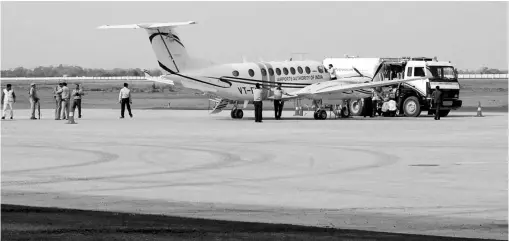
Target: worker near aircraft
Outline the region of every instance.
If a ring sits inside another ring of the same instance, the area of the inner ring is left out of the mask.
[[[61,103],[62,105],[62,86],[63,86],[61,81],[59,81],[57,86],[55,87],[54,91],[55,105],[56,103],[55,110],[55,120],[60,120],[61,108],[62,108]]]
[[[70,99],[71,95],[71,94],[66,82],[63,82],[62,85],[63,85],[62,90],[62,109],[61,118],[64,119],[68,120],[69,116]]]
[[[329,71],[330,77],[331,80],[335,80],[337,79],[336,75],[336,71],[332,64],[329,64],[329,69],[328,67]]]
[[[436,86],[436,90],[432,93],[432,97],[433,103],[436,109],[435,116],[434,120],[440,120],[440,113],[439,115],[441,104],[442,106],[442,93],[440,90],[439,86]]]
[[[29,92],[29,99],[31,106],[31,115],[30,119],[34,119],[32,120],[38,119],[35,117],[35,113],[36,105],[40,105],[39,100],[39,98],[37,94],[37,91],[35,83],[31,83],[31,86]]]
[[[280,120],[281,118],[282,110],[284,105],[284,101],[282,100],[282,96],[287,93],[285,91],[281,89],[281,83],[278,83],[278,86],[273,90],[274,94],[274,104],[275,118],[276,120]]]
[[[262,122],[262,111],[263,107],[262,98],[262,94],[263,90],[261,88],[259,82],[258,84],[257,82],[256,87],[253,91],[254,104],[255,110],[255,122]]]
[[[128,83],[124,83],[124,88],[121,89],[119,95],[119,102],[121,105],[121,114],[120,119],[124,118],[125,107],[127,106],[127,109],[131,118],[133,117],[130,106],[131,103],[132,105],[132,98],[131,100],[130,90],[128,87]]]
[[[9,108],[10,112],[10,119],[13,119],[13,105],[16,101],[16,96],[13,89],[11,88],[11,84],[7,84],[6,89],[3,89],[1,100],[3,107],[3,114],[1,119],[5,119],[7,108]]]
[[[376,114],[378,105],[378,101],[382,100],[381,99],[380,96],[378,92],[374,87],[372,90],[372,110],[371,117],[374,117]]]
[[[81,98],[82,100],[83,91],[78,83],[76,83],[76,88],[74,89],[72,93],[73,99],[73,103],[72,110],[73,114],[76,107],[78,108],[78,118],[81,118]]]

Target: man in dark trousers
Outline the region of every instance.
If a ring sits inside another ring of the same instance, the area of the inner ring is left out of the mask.
[[[372,98],[370,97],[366,98],[364,98],[364,103],[363,116],[364,118],[369,115],[370,117],[374,117],[373,114]]]
[[[78,118],[81,118],[81,103],[83,92],[83,91],[78,83],[76,83],[76,86],[75,91],[74,89],[72,93],[73,99],[73,105],[71,111],[74,113],[75,108],[78,107]]]
[[[263,107],[262,102],[262,90],[259,83],[256,84],[256,89],[253,90],[254,103],[255,111],[255,122],[262,122],[262,111]]]
[[[119,95],[119,103],[121,103],[121,115],[120,119],[124,118],[125,107],[127,106],[128,111],[131,118],[133,117],[132,113],[131,112],[130,104],[132,104],[132,101],[130,93],[130,89],[128,89],[128,84],[126,83],[124,83],[124,88],[121,89]]]
[[[435,117],[434,119],[436,120],[440,120],[440,107],[442,103],[442,93],[440,90],[439,86],[436,86],[436,90],[432,93],[432,97],[435,108],[436,108]]]

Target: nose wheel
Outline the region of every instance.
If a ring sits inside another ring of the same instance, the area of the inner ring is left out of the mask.
[[[239,109],[233,109],[231,112],[231,117],[234,119],[242,119],[243,117],[243,110]]]

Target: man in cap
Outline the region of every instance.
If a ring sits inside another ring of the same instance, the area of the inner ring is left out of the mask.
[[[31,115],[30,119],[34,119],[33,120],[37,119],[35,116],[35,109],[37,104],[39,107],[39,115],[40,113],[40,105],[36,87],[35,83],[31,83],[31,86],[29,92],[29,99],[31,106]]]
[[[62,90],[62,110],[61,119],[63,119],[68,120],[69,116],[70,99],[71,95],[71,94],[66,82],[63,82],[62,85],[63,85]]]
[[[73,101],[72,112],[74,113],[75,108],[78,107],[78,118],[81,118],[81,101],[83,93],[83,91],[78,83],[76,83],[76,88],[72,91]]]
[[[1,119],[5,119],[7,108],[11,109],[10,110],[10,119],[13,119],[13,103],[17,102],[16,101],[16,96],[13,89],[11,88],[11,84],[7,84],[6,89],[3,89],[1,100],[3,107],[3,114]]]
[[[61,81],[59,81],[57,86],[55,87],[54,91],[55,105],[56,103],[55,112],[55,120],[60,120],[61,111],[62,107],[62,88],[63,86]]]

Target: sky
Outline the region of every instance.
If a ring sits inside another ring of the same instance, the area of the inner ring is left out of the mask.
[[[242,62],[243,55],[250,61],[273,61],[289,59],[293,53],[307,53],[306,58],[321,61],[326,57],[342,57],[346,54],[366,57],[437,56],[439,60],[450,61],[459,69],[477,69],[483,66],[502,69],[508,69],[507,46],[508,25],[507,20],[508,2],[330,2],[1,2],[1,69],[9,69],[21,66],[27,68],[62,64],[67,65],[77,65],[88,68],[158,68],[156,59],[149,42],[147,33],[142,29],[120,29],[100,30],[96,27],[106,24],[132,24],[136,23],[198,21],[196,25],[183,26],[177,29],[180,38],[192,57],[202,58],[218,63]]]

